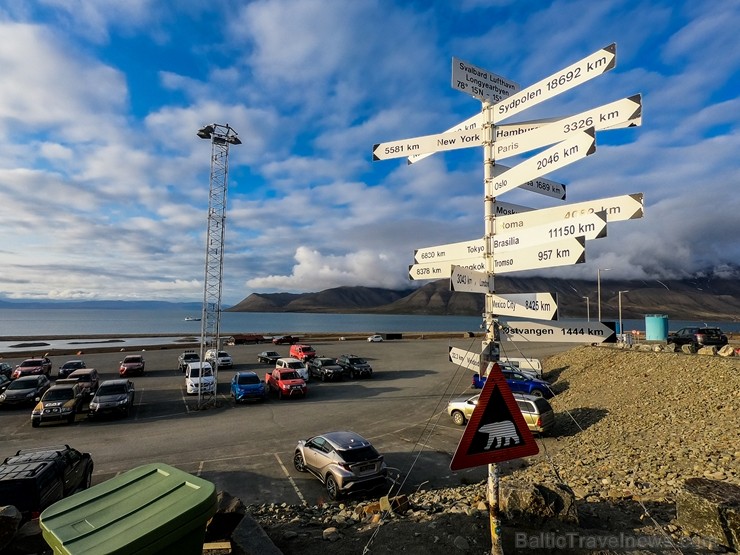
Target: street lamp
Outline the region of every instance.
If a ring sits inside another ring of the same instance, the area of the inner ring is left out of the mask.
[[[586,300],[587,317],[587,321],[590,322],[590,300],[588,296],[583,296],[582,298]]]
[[[601,282],[600,273],[603,271],[609,271],[609,268],[603,268],[605,269],[597,268],[597,295],[598,317],[598,321],[601,322]]]
[[[621,290],[619,291],[618,292],[618,300],[619,322],[619,333],[623,335],[624,335],[624,333],[622,325],[622,293],[626,293],[630,291],[626,290]]]

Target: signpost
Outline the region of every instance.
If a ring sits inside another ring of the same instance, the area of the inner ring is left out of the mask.
[[[518,84],[496,74],[453,57],[452,62],[452,87],[468,94],[482,101],[487,100],[494,102],[503,100],[521,89]]]
[[[476,353],[453,347],[448,347],[448,356],[449,360],[458,366],[478,372],[480,371],[480,353]]]
[[[484,250],[484,241],[483,238],[437,246],[421,248],[414,251],[414,263],[422,263],[442,260],[465,259],[476,257],[482,257]]]
[[[414,154],[422,154],[478,146],[482,146],[482,134],[480,129],[470,129],[406,139],[376,144],[373,148],[373,161],[404,157]]]
[[[481,272],[454,265],[452,267],[450,281],[450,291],[467,292],[488,294],[494,292],[494,277],[485,272]]]
[[[507,251],[550,242],[560,238],[575,236],[583,236],[585,240],[592,240],[607,237],[607,225],[605,212],[591,213],[577,219],[563,220],[525,228],[520,228],[515,225],[502,225],[497,227],[504,228],[503,232],[497,232],[493,237],[493,247],[496,252]]]
[[[551,293],[533,293],[492,295],[493,303],[493,307],[496,313],[500,315],[524,318],[535,318],[539,320],[557,320],[558,309],[557,302]]]
[[[514,189],[526,182],[556,170],[593,154],[596,150],[595,139],[595,132],[592,127],[584,131],[577,132],[573,137],[554,146],[530,158],[495,177],[491,181],[486,183],[486,194],[494,197]]]
[[[494,269],[495,273],[504,273],[577,264],[585,262],[585,239],[581,237],[570,237],[529,247],[510,250],[504,252],[494,251],[493,255]]]
[[[595,52],[579,61],[514,94],[492,106],[494,124],[519,113],[524,110],[569,90],[612,69],[616,66],[616,42]]]
[[[643,207],[643,192],[629,195],[625,195],[590,201],[559,206],[528,212],[524,212],[498,217],[495,222],[496,232],[510,232],[514,230],[521,231],[555,222],[565,222],[576,221],[580,218],[596,213],[604,212],[608,223],[619,221],[642,218],[644,214]]]
[[[534,210],[533,208],[527,207],[520,205],[496,200],[494,206],[495,213],[494,211],[495,216],[500,217],[498,216],[517,214]]]
[[[564,184],[540,177],[539,177],[518,185],[520,188],[529,190],[533,192],[541,194],[561,200],[565,200],[566,196],[566,188]],[[494,165],[494,176],[498,176],[511,169],[511,167],[499,164]]]
[[[616,326],[614,322],[600,322],[573,320],[571,321],[543,322],[537,321],[515,321],[502,323],[499,329],[501,339],[507,341],[517,341],[571,343],[616,343]]]

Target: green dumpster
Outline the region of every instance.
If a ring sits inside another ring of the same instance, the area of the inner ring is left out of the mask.
[[[55,554],[71,555],[86,554],[102,554],[140,555],[166,553],[176,553],[180,555],[201,555],[206,526],[209,520],[216,512],[217,502],[214,484],[165,464],[155,463],[139,467],[55,503],[42,512],[39,519],[43,537]]]

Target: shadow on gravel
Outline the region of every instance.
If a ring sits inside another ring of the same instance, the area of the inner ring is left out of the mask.
[[[556,423],[555,426],[557,436],[561,437],[572,436],[600,421],[603,418],[608,415],[609,411],[605,409],[584,407],[573,409],[567,413],[556,413],[555,418]]]
[[[562,393],[568,389],[569,389],[569,382],[565,381],[559,381],[556,383],[551,383],[550,389],[552,393],[556,395]]]
[[[569,368],[569,366],[565,366],[560,368],[556,368],[549,371],[543,373],[543,379],[544,379],[554,385],[558,380],[560,376],[563,372]]]

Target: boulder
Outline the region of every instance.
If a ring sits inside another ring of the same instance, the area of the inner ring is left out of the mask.
[[[8,545],[16,533],[22,520],[22,515],[15,506],[9,505],[0,507],[0,553]]]
[[[735,348],[729,345],[725,345],[716,353],[721,356],[726,357],[736,356]]]
[[[578,524],[578,518],[575,495],[569,486],[562,484],[544,484],[519,483],[515,484],[500,485],[500,510],[510,522],[523,521],[531,525],[533,519],[541,521],[554,518],[563,521]]]
[[[696,349],[693,344],[685,344],[681,346],[681,351],[686,354],[694,354],[696,353]]]
[[[246,513],[246,508],[240,499],[231,495],[228,492],[222,491],[217,492],[217,509],[216,513],[208,524],[206,531],[205,538],[206,542],[228,539]]]
[[[740,550],[740,486],[725,482],[703,478],[690,478],[685,481],[682,489],[678,494],[676,500],[677,523],[683,528],[710,539],[735,551]]]
[[[707,346],[700,348],[697,352],[697,354],[702,355],[711,356],[715,356],[717,353],[717,348],[714,346]]]

